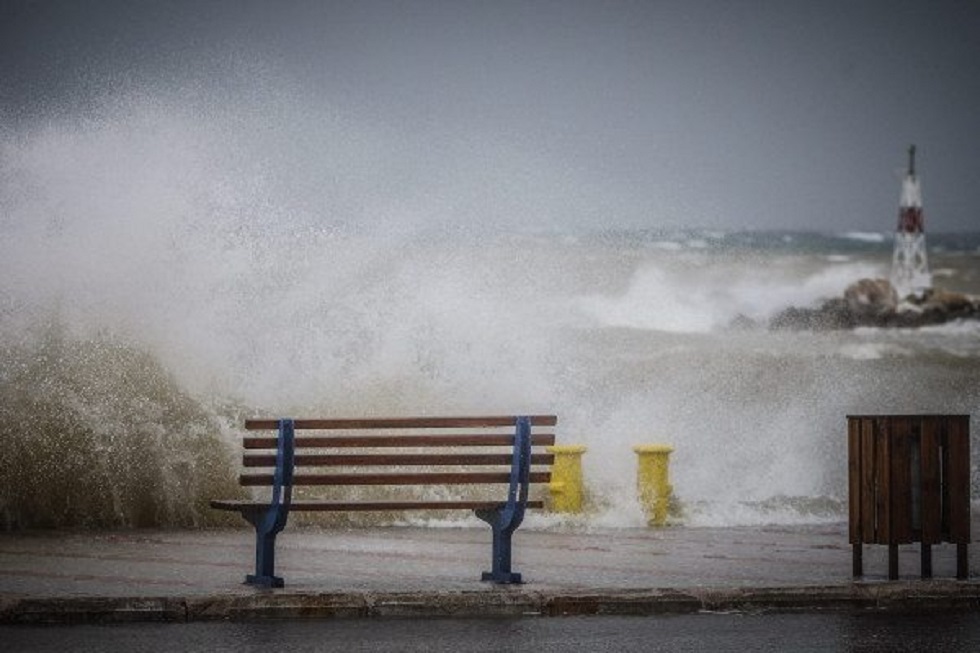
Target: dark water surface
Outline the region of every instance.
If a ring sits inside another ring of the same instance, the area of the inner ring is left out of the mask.
[[[591,617],[488,619],[279,621],[242,623],[143,624],[95,626],[0,626],[0,637],[5,651],[237,651],[380,651],[567,651],[571,650],[620,652],[637,651],[854,651],[927,651],[938,653],[980,650],[980,613],[885,614],[881,613],[779,615],[709,614],[650,617]]]

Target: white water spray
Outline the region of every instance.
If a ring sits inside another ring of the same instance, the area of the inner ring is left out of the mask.
[[[600,513],[595,523],[634,525],[642,522],[633,496],[634,444],[665,441],[675,446],[673,484],[693,523],[814,518],[814,511],[834,516],[843,492],[843,414],[874,409],[960,411],[975,398],[973,362],[948,370],[946,358],[920,357],[918,381],[892,371],[909,358],[854,356],[866,336],[732,332],[726,326],[740,314],[760,320],[781,307],[836,293],[853,276],[871,276],[875,261],[828,262],[825,256],[717,253],[702,238],[673,249],[632,246],[584,236],[530,234],[513,229],[519,214],[502,223],[469,221],[456,211],[471,204],[466,186],[412,185],[385,164],[384,149],[408,145],[289,93],[190,101],[165,94],[117,99],[91,119],[56,121],[27,132],[1,135],[0,320],[4,351],[30,352],[34,326],[56,319],[77,342],[106,337],[131,343],[172,375],[178,389],[211,411],[217,432],[240,416],[222,406],[266,413],[335,415],[500,412],[557,412],[560,441],[587,445],[586,479]],[[158,403],[109,395],[97,400],[126,406],[146,433],[161,433]],[[907,405],[910,387],[933,382],[936,390],[918,394],[920,406]],[[187,436],[210,427],[198,413]],[[18,392],[6,371],[4,393]]]

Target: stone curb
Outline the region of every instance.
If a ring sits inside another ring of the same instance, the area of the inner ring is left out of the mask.
[[[980,582],[918,581],[870,584],[856,583],[847,585],[761,588],[717,588],[625,590],[567,592],[520,590],[486,592],[312,593],[262,592],[250,595],[224,595],[185,597],[165,597],[0,598],[0,624],[80,624],[126,622],[189,622],[194,621],[322,618],[457,617],[601,615],[645,615],[732,611],[761,613],[866,610],[895,611],[980,610]]]

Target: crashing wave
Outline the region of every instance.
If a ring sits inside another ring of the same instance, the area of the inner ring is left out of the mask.
[[[72,338],[58,325],[47,328],[35,343],[0,345],[3,374],[0,379],[0,469],[0,531],[22,528],[131,527],[200,526],[224,521],[207,507],[209,498],[239,495],[234,464],[220,435],[224,430],[222,419],[185,393],[154,357],[145,351],[107,337],[87,340]]]

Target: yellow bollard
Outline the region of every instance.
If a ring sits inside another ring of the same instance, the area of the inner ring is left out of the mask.
[[[638,454],[637,488],[641,505],[647,517],[649,526],[663,526],[666,522],[673,488],[669,482],[669,456],[673,448],[667,445],[636,445],[633,450]]]
[[[584,492],[582,466],[582,455],[587,448],[581,445],[556,445],[547,447],[547,451],[555,456],[549,488],[551,498],[550,507],[553,512],[566,513],[580,513],[583,509]]]

